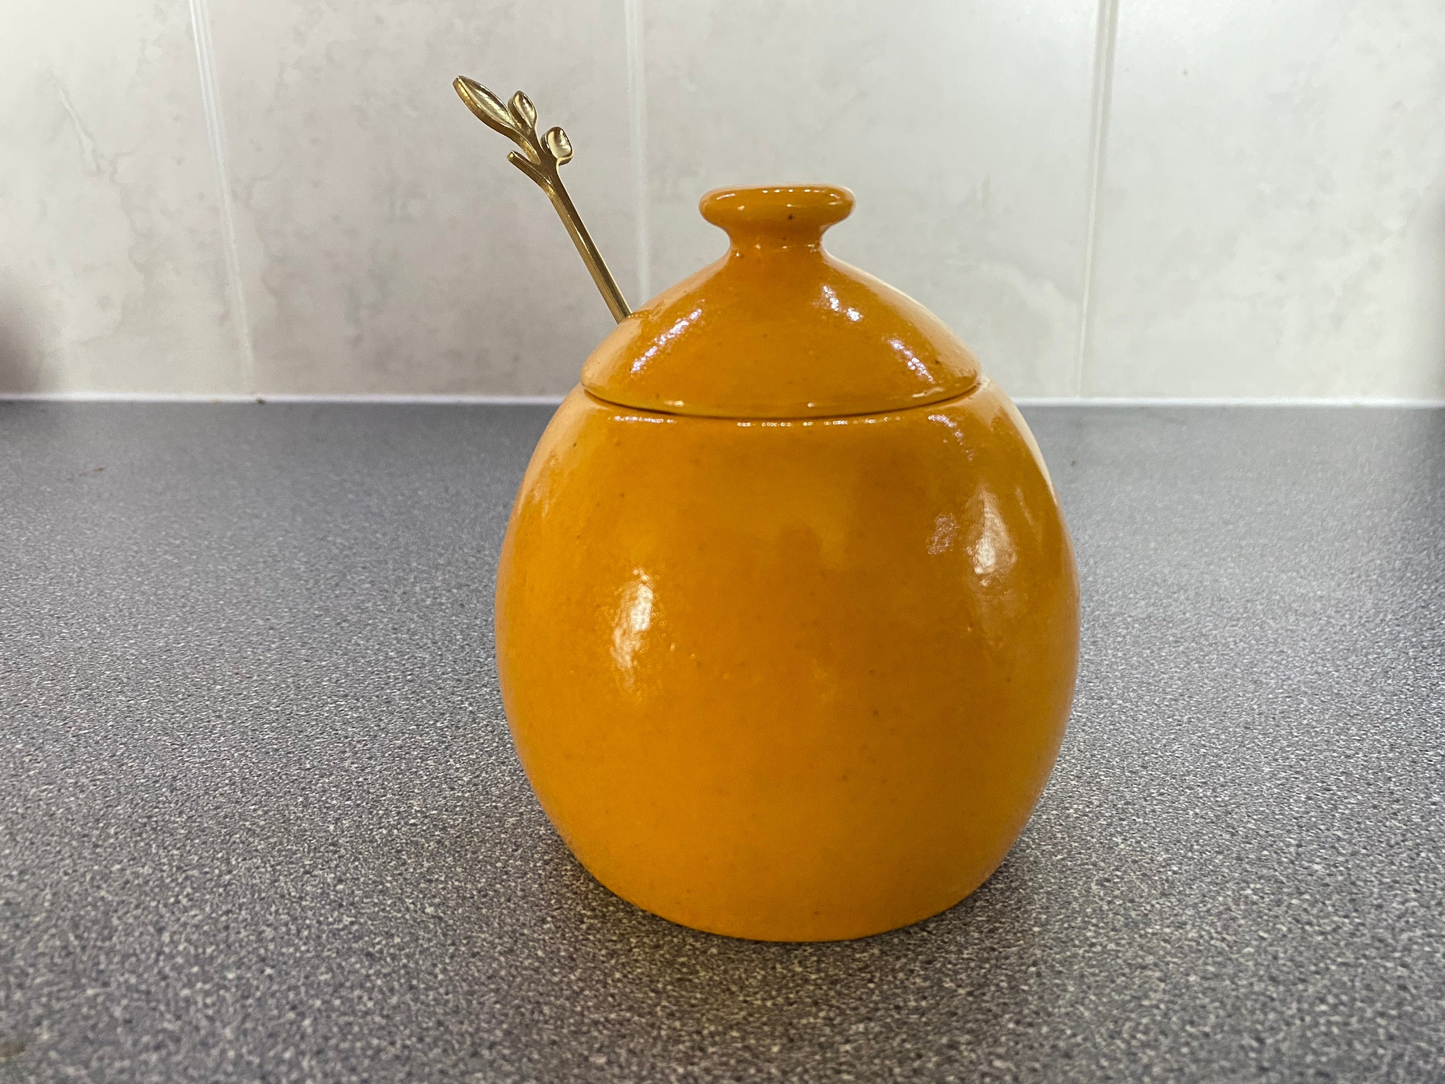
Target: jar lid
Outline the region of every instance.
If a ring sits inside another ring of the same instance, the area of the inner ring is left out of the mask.
[[[681,415],[741,418],[810,418],[890,411],[939,401],[967,393],[980,379],[979,362],[939,319],[907,295],[823,251],[822,232],[851,213],[855,196],[844,187],[810,186],[717,189],[701,198],[702,217],[728,232],[731,247],[723,258],[665,291],[620,323],[583,364],[582,384],[590,394],[615,404]]]

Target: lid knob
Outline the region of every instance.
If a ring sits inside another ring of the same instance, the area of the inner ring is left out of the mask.
[[[733,248],[757,247],[761,248],[818,247],[823,231],[850,215],[855,203],[854,193],[844,187],[821,185],[804,185],[715,189],[705,194],[700,201],[701,214],[706,220],[728,232]]]

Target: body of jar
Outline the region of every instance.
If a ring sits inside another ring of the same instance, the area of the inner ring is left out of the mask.
[[[1049,776],[1064,733],[1078,662],[1078,584],[1072,548],[1051,482],[1025,423],[1001,391],[984,379],[970,393],[895,412],[797,420],[687,417],[616,406],[576,388],[561,406],[538,445],[517,498],[504,542],[497,583],[497,657],[505,708],[523,766],[546,813],[575,855],[604,885],[636,905],[687,926],[738,937],[790,941],[849,939],[905,925],[952,906],[988,878],[1018,838]]]

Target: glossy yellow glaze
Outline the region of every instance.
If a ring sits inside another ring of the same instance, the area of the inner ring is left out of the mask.
[[[717,191],[702,198],[703,216],[730,231],[730,246],[722,259],[659,295],[616,328],[588,359],[581,374],[583,387],[609,402],[678,414],[732,417],[822,417],[895,409],[950,398],[967,390],[979,379],[979,363],[945,325],[915,301],[881,281],[828,255],[821,247],[822,231],[849,214],[854,198],[847,190],[825,186]]]
[[[1050,481],[1024,423],[999,389],[955,361],[936,367],[936,384],[964,390],[919,406],[837,416],[756,417],[785,403],[843,402],[854,385],[913,395],[899,351],[860,331],[853,338],[820,336],[817,306],[802,306],[792,319],[749,292],[746,274],[714,270],[689,291],[670,290],[628,321],[642,324],[682,303],[742,320],[751,299],[769,314],[769,357],[795,382],[770,398],[736,381],[717,339],[737,345],[747,333],[717,322],[714,337],[675,336],[649,355],[671,323],[648,335],[619,329],[636,367],[613,338],[587,363],[593,389],[681,398],[691,413],[647,411],[575,389],[550,423],[527,470],[504,542],[497,582],[497,654],[505,706],[521,759],[544,809],[583,865],[619,895],[666,918],[717,933],[776,941],[861,937],[915,921],[953,905],[991,874],[1023,828],[1054,763],[1071,701],[1077,659],[1078,591],[1071,546]],[[847,296],[859,319],[910,345],[934,340],[937,321],[915,319],[916,304],[864,278],[868,291]],[[861,275],[823,256],[814,230],[792,275],[812,274],[812,297]],[[749,233],[782,235],[772,203],[752,218],[732,205],[703,205],[733,233],[732,261]],[[825,219],[833,189],[787,196]],[[670,350],[691,341],[697,366],[720,374],[711,386]],[[829,356],[857,382],[831,377],[818,343],[861,353]],[[764,380],[756,353],[734,358]],[[959,346],[929,356],[968,358]]]

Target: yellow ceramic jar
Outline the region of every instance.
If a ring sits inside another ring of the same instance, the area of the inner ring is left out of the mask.
[[[1078,586],[1069,536],[1042,459],[1021,416],[947,328],[913,300],[822,251],[821,233],[852,210],[852,193],[827,186],[717,191],[703,198],[702,214],[731,235],[728,254],[631,315],[597,348],[540,441],[517,497],[502,550],[497,589],[497,655],[504,703],[521,760],[543,807],[572,851],[603,884],[634,904],[684,925],[737,937],[793,941],[855,938],[908,924],[953,906],[991,875],[1022,830],[1055,762],[1071,701],[1077,664]]]

